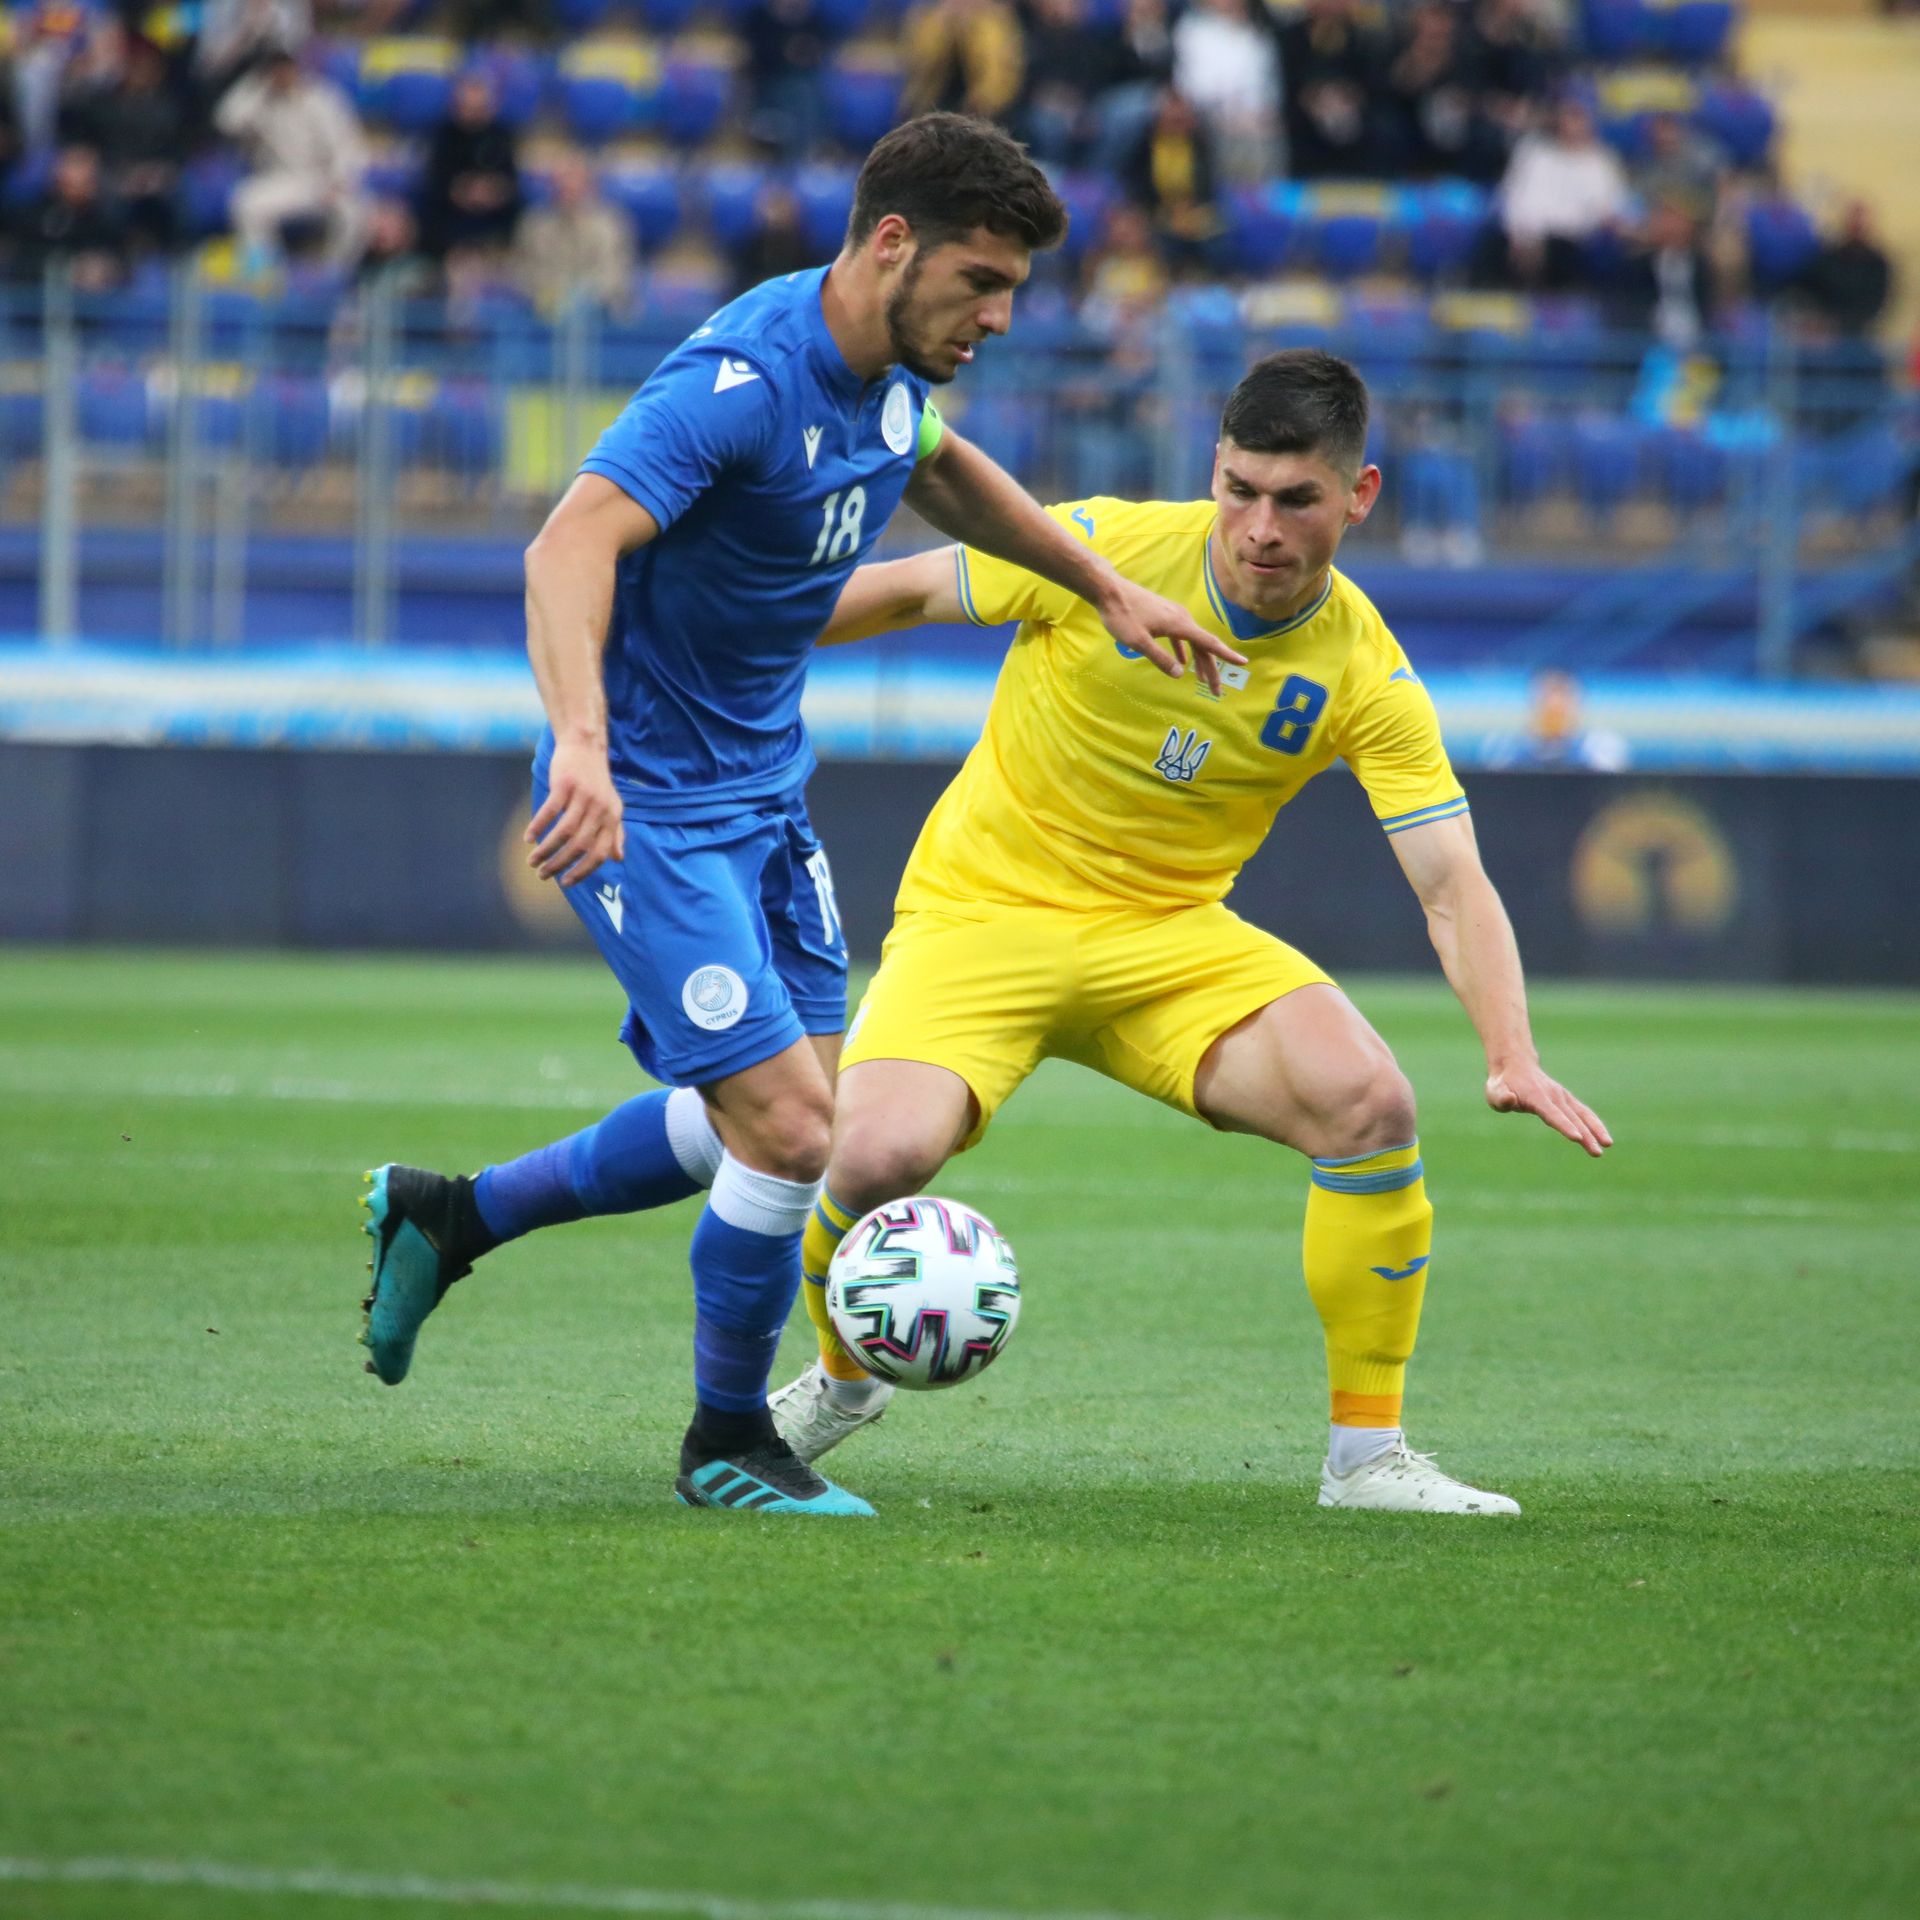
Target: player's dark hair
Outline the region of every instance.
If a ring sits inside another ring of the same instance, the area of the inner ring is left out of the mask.
[[[927,252],[982,228],[1033,250],[1049,250],[1065,238],[1068,211],[1023,147],[992,123],[960,114],[937,112],[918,116],[893,129],[873,147],[859,174],[847,235],[850,245],[864,241],[887,214],[900,215]]]
[[[1364,381],[1349,363],[1317,348],[1291,348],[1270,354],[1252,366],[1229,397],[1221,422],[1221,437],[1251,453],[1316,455],[1342,474],[1356,474],[1364,459],[1370,402]]]

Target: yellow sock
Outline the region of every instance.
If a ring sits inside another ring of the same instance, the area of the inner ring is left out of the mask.
[[[833,1330],[826,1306],[826,1279],[832,1255],[858,1216],[841,1206],[824,1187],[802,1234],[803,1296],[808,1316],[816,1330],[823,1368],[830,1377],[844,1381],[861,1381],[871,1377],[848,1353]]]
[[[1303,1253],[1306,1282],[1324,1327],[1331,1394],[1331,1422],[1338,1427],[1399,1428],[1406,1366],[1415,1344],[1432,1242],[1432,1208],[1426,1197],[1417,1141],[1400,1147],[1344,1160],[1315,1160],[1306,1214]]]

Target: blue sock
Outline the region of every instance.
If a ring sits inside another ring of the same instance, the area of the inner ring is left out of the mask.
[[[696,1308],[695,1355],[696,1396],[702,1406],[733,1414],[753,1413],[765,1408],[767,1387],[779,1342],[801,1281],[801,1233],[797,1222],[790,1231],[765,1231],[770,1219],[757,1228],[731,1224],[710,1202],[696,1226],[691,1248]]]
[[[503,1242],[536,1229],[592,1216],[632,1212],[668,1204],[700,1191],[702,1183],[687,1173],[669,1135],[667,1091],[658,1091],[629,1100],[580,1133],[542,1147],[518,1159],[485,1169],[474,1181],[475,1202],[489,1230]]]

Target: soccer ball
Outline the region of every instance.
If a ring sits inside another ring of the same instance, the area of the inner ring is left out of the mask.
[[[1013,1253],[1006,1240],[983,1215],[957,1202],[919,1195],[868,1212],[848,1232],[831,1260],[826,1289],[827,1308],[837,1336],[859,1363],[878,1378],[908,1389],[941,1389],[975,1377],[1000,1354],[1015,1329],[1020,1309],[1020,1289]]]

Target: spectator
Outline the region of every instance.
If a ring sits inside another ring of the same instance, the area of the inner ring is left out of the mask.
[[[311,38],[313,26],[310,0],[206,0],[194,60],[209,96],[222,96],[236,79],[284,53],[299,53]]]
[[[802,210],[797,197],[789,186],[776,182],[765,188],[757,200],[754,233],[736,257],[736,292],[742,292],[771,279],[821,263],[821,255],[806,234]]]
[[[91,148],[75,144],[59,150],[47,188],[19,208],[12,221],[14,271],[20,278],[37,278],[54,258],[66,259],[74,287],[87,292],[108,291],[124,277],[127,255],[125,222],[120,208],[105,194],[98,155]]]
[[[1688,206],[1666,202],[1650,209],[1635,246],[1622,268],[1614,299],[1623,325],[1649,333],[1678,355],[1690,353],[1698,347],[1711,323],[1716,303],[1713,271],[1702,243],[1702,229]]]
[[[483,73],[464,73],[455,84],[449,115],[436,130],[430,148],[420,197],[419,238],[421,251],[442,262],[452,253],[506,246],[522,212],[522,193],[514,135],[499,117],[493,86]]]
[[[1289,169],[1301,178],[1363,177],[1388,171],[1381,104],[1386,53],[1378,37],[1359,19],[1354,0],[1310,0],[1306,9],[1278,28],[1281,67],[1286,89],[1286,131]]]
[[[1167,0],[1129,0],[1115,49],[1112,72],[1095,104],[1097,144],[1092,163],[1098,171],[1111,176],[1119,174],[1158,109],[1160,92],[1170,82],[1173,64],[1172,38],[1167,16]]]
[[[1512,141],[1526,130],[1531,102],[1548,94],[1560,76],[1561,61],[1556,48],[1565,37],[1565,26],[1550,27],[1535,0],[1479,0],[1472,10],[1467,34],[1480,78],[1482,110]]]
[[[116,77],[104,79],[71,101],[66,117],[76,139],[99,152],[106,194],[124,208],[130,231],[156,249],[169,249],[176,236],[175,196],[188,132],[186,104],[174,91],[165,56],[153,42],[139,35],[125,35]]]
[[[1647,123],[1645,156],[1633,171],[1633,188],[1645,205],[1668,205],[1684,212],[1701,227],[1712,219],[1725,166],[1715,145],[1694,132],[1677,113],[1654,114]]]
[[[1843,336],[1857,338],[1867,334],[1885,310],[1893,289],[1893,270],[1888,256],[1875,239],[1872,212],[1864,202],[1855,200],[1846,208],[1839,238],[1826,241],[1795,283],[1815,314]]]
[[[1474,51],[1460,27],[1458,14],[1443,0],[1429,0],[1412,13],[1405,40],[1387,71],[1386,90],[1397,120],[1392,147],[1399,171],[1422,177],[1446,175],[1490,185],[1499,179],[1507,157],[1505,142],[1497,126],[1482,112],[1479,95],[1480,72]]]
[[[250,270],[256,270],[282,251],[282,228],[293,222],[319,222],[325,227],[325,259],[338,269],[354,266],[364,243],[370,208],[364,182],[368,154],[359,122],[344,94],[332,83],[303,71],[293,53],[282,49],[223,96],[214,116],[220,133],[243,144],[255,169],[234,193],[232,212]]]
[[[825,127],[824,71],[829,51],[828,36],[820,18],[820,0],[755,0],[739,23],[746,47],[746,67],[751,104],[749,128],[756,140],[788,157],[802,157],[818,144]]]
[[[1008,113],[1019,96],[1025,72],[1020,22],[1005,0],[933,0],[908,14],[902,33],[906,72],[902,111],[905,116],[942,108],[999,120]]]
[[[16,120],[27,153],[43,154],[55,145],[60,94],[70,64],[84,52],[98,23],[85,0],[42,0],[15,13],[11,23],[11,72]]]
[[[1629,189],[1619,158],[1598,139],[1590,111],[1575,99],[1563,99],[1553,110],[1547,127],[1523,137],[1514,151],[1500,189],[1500,232],[1505,244],[1507,273],[1525,287],[1559,292],[1577,286],[1585,276],[1584,246],[1598,234],[1621,227],[1629,208]]]
[[[1216,203],[1216,173],[1210,142],[1192,105],[1172,87],[1162,93],[1156,118],[1141,136],[1123,176],[1131,200],[1145,210],[1164,255],[1178,268],[1197,271],[1206,265],[1225,226]]]
[[[1085,280],[1086,314],[1093,324],[1111,335],[1124,336],[1163,305],[1169,286],[1168,268],[1155,247],[1153,226],[1142,206],[1123,203],[1109,211],[1100,245],[1088,258]]]
[[[1050,165],[1072,165],[1084,158],[1095,130],[1094,102],[1102,90],[1122,78],[1122,43],[1117,34],[1089,25],[1086,0],[1034,0],[1026,31],[1026,82],[1017,117],[1019,132],[1038,160]]]
[[[1276,170],[1280,98],[1279,64],[1271,34],[1254,24],[1248,0],[1196,0],[1173,29],[1174,81],[1179,92],[1207,122],[1214,133],[1222,172],[1236,182],[1259,182]]]
[[[553,166],[550,204],[530,210],[521,220],[513,243],[512,262],[516,282],[544,315],[558,311],[576,292],[588,294],[610,313],[623,313],[630,306],[635,264],[634,238],[630,222],[600,196],[596,177],[584,157],[570,151]]]
[[[1548,770],[1620,772],[1630,764],[1630,747],[1625,737],[1614,730],[1588,727],[1583,712],[1583,688],[1572,674],[1558,670],[1543,670],[1532,682],[1523,730],[1516,734],[1496,735],[1486,743],[1485,764],[1495,768],[1531,768]]]

